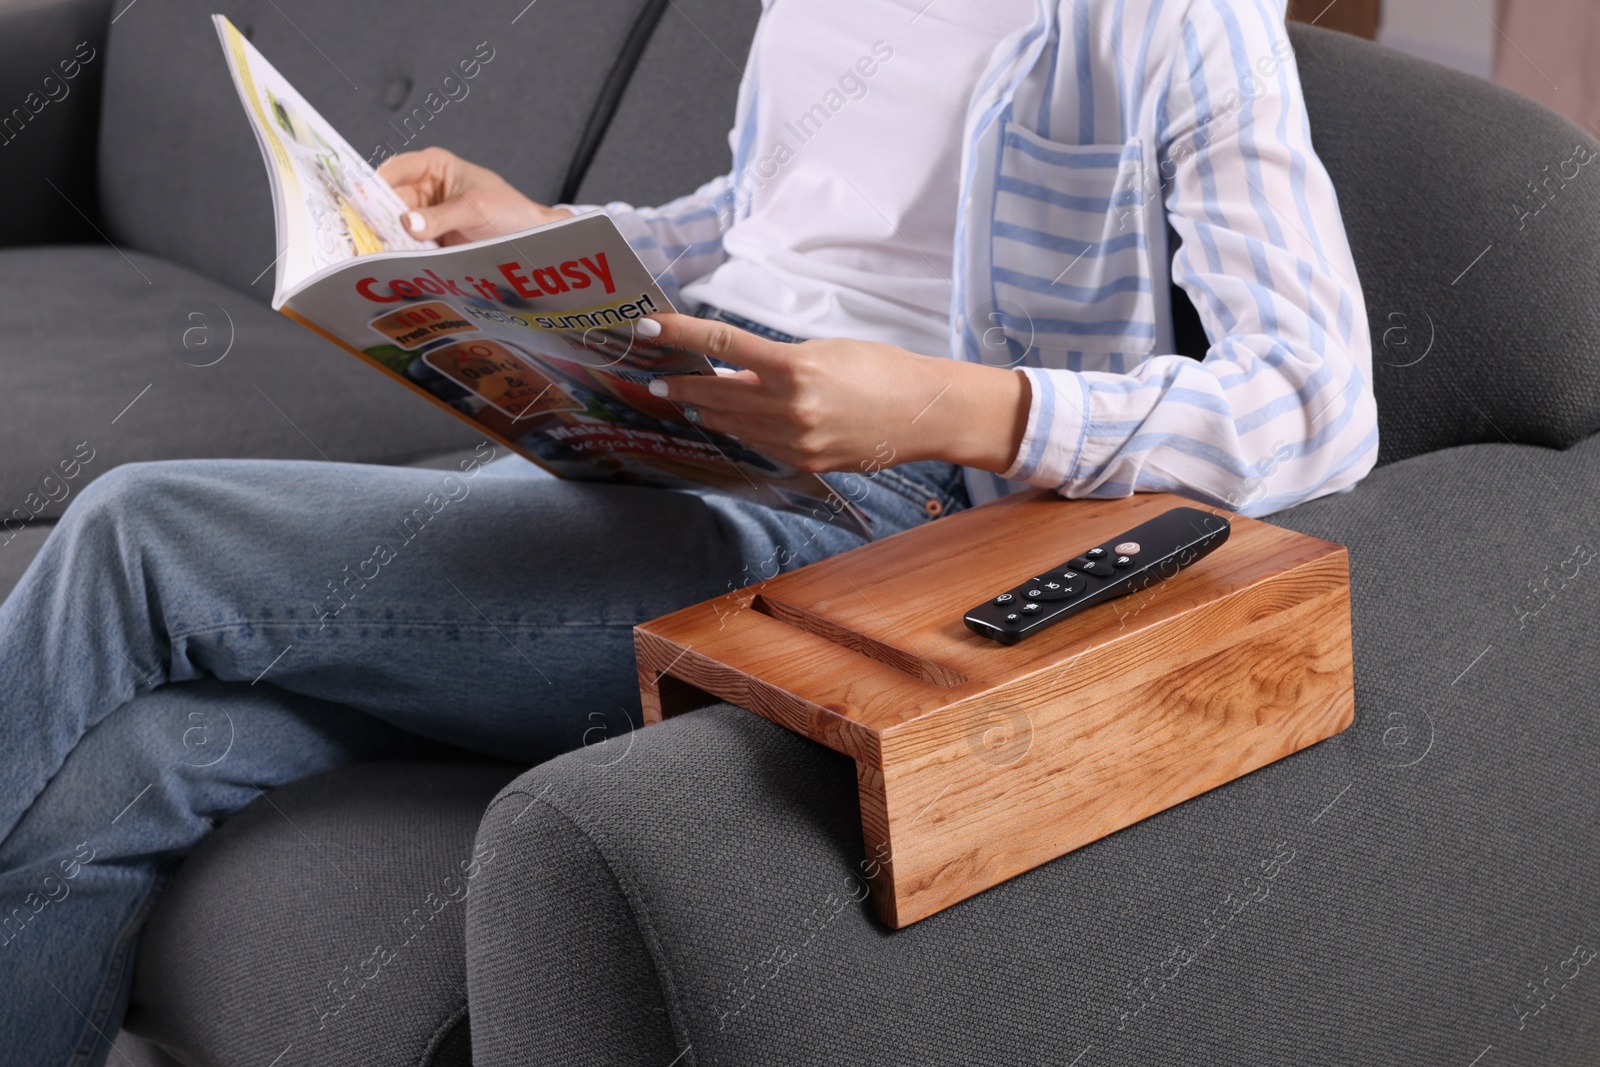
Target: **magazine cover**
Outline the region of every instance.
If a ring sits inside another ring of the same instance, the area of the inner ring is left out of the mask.
[[[407,206],[223,16],[213,15],[234,81],[264,154],[274,199],[279,250],[272,306],[560,477],[679,488],[704,486],[843,524],[870,538],[870,519],[821,479],[684,420],[678,404],[649,394],[650,381],[664,375],[717,373],[705,356],[652,343],[636,334],[632,324],[645,315],[675,310],[608,215],[597,210],[495,239],[445,248],[409,237],[402,224]]]

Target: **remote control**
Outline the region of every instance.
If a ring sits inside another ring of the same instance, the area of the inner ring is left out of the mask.
[[[1176,507],[1102,544],[1089,549],[968,611],[963,620],[971,631],[1009,645],[1067,617],[1104,602],[1147,588],[1210,553],[1227,540],[1231,527],[1227,518],[1191,507]]]

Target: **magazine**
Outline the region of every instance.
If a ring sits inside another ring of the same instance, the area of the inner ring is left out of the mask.
[[[559,477],[678,488],[704,486],[846,526],[870,538],[870,517],[817,476],[745,447],[736,439],[686,422],[678,404],[649,394],[649,383],[660,375],[717,373],[705,355],[654,343],[636,334],[632,323],[645,315],[675,310],[609,216],[598,209],[491,240],[445,247],[410,236],[401,223],[408,206],[224,17],[213,15],[231,73],[265,159],[274,201],[277,253],[273,307]]]

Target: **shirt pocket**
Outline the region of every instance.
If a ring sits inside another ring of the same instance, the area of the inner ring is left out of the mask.
[[[1137,137],[1121,144],[1073,145],[1047,140],[1014,122],[1007,122],[1003,134],[991,252],[997,320],[1018,356],[1047,357],[1045,365],[1071,365],[1071,353],[1149,354],[1155,347],[1155,307],[1152,295],[1146,217],[1148,194],[1142,142]]]

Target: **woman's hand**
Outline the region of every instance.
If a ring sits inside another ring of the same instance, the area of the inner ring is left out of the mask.
[[[550,208],[530,200],[491,170],[470,163],[441,148],[434,147],[389,157],[376,171],[412,209],[405,218],[407,229],[418,239],[435,239],[445,246],[498,237],[570,216],[570,210]]]
[[[793,344],[770,341],[724,323],[678,314],[663,314],[639,321],[638,334],[745,368],[715,377],[679,375],[654,380],[651,392],[697,408],[700,426],[737,437],[742,443],[806,471],[860,470],[926,459],[938,459],[999,473],[1010,468],[1026,427],[1030,397],[1028,379],[1012,370],[915,354],[893,345],[844,339],[816,340]]]

